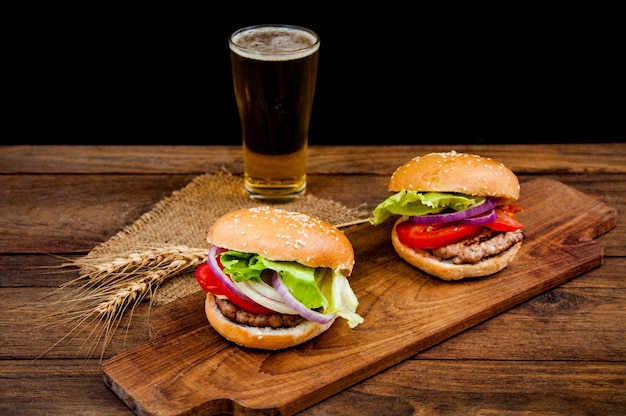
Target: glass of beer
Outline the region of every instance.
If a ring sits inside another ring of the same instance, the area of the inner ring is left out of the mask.
[[[316,83],[320,37],[313,31],[302,27],[290,25],[257,25],[242,28],[231,34],[229,41],[234,91],[241,124],[242,133],[245,188],[251,198],[261,200],[288,201],[300,197],[306,191],[306,183],[308,134]]]

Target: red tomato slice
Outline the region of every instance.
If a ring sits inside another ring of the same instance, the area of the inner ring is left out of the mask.
[[[400,242],[410,247],[420,249],[433,249],[474,237],[481,233],[482,226],[449,223],[425,225],[421,224],[415,224],[408,221],[406,221],[397,225],[396,230]]]
[[[497,217],[498,218],[494,221],[483,226],[496,230],[504,232],[513,231],[523,228],[523,224],[515,219],[515,213],[523,210],[521,206],[517,205],[506,205],[504,206],[500,206],[495,209]]]
[[[203,290],[210,292],[216,295],[221,295],[225,296],[233,303],[246,311],[258,314],[272,314],[276,312],[261,305],[251,300],[245,299],[228,289],[220,279],[215,276],[209,265],[205,262],[198,267],[195,272],[196,279]]]
[[[209,265],[205,262],[203,263],[196,269],[195,274],[196,279],[203,290],[210,292],[216,295],[224,295],[219,284],[218,285],[218,280],[213,273]]]

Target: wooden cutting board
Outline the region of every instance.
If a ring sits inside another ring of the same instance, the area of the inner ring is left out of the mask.
[[[525,226],[526,239],[515,261],[498,274],[489,277],[457,282],[445,282],[422,273],[397,257],[389,240],[393,220],[376,227],[364,224],[345,231],[355,248],[356,264],[350,282],[360,302],[358,310],[366,322],[351,330],[344,320],[338,320],[328,331],[311,341],[290,349],[272,352],[248,349],[236,346],[221,338],[209,325],[204,315],[204,292],[199,292],[156,309],[150,317],[151,341],[117,355],[103,364],[105,384],[138,415],[227,414],[294,414],[358,382],[541,293],[601,265],[603,258],[603,248],[593,239],[613,228],[617,219],[615,209],[557,181],[546,179],[536,179],[522,184],[520,203],[526,210],[517,217]]]

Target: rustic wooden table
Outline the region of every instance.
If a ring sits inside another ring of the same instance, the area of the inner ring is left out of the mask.
[[[626,144],[616,143],[603,144],[408,146],[323,146],[309,148],[309,193],[353,207],[365,203],[370,210],[387,195],[387,180],[395,168],[413,156],[435,151],[457,150],[489,156],[508,165],[523,182],[540,177],[555,179],[617,209],[616,228],[596,239],[604,249],[604,264],[352,386],[302,411],[301,415],[352,414],[372,415],[389,414],[519,414],[606,415],[623,414],[626,407],[626,227],[622,218],[626,212]],[[133,222],[155,204],[202,173],[226,170],[239,175],[242,171],[241,148],[236,146],[0,146],[0,234],[0,414],[133,414],[129,408],[104,385],[98,354],[90,357],[80,346],[83,336],[47,350],[66,333],[67,328],[37,329],[20,311],[20,306],[35,301],[61,284],[77,276],[77,272],[53,267],[80,257]],[[116,337],[104,356],[104,360],[149,340],[146,320],[149,310],[142,303],[124,337]]]

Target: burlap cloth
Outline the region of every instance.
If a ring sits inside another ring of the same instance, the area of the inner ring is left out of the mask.
[[[122,256],[126,253],[136,251],[138,247],[165,245],[181,245],[197,248],[208,248],[206,238],[209,227],[217,218],[232,210],[262,205],[259,201],[250,200],[244,188],[243,178],[224,172],[216,174],[204,174],[197,177],[187,185],[161,201],[150,211],[145,213],[131,225],[122,230],[107,241],[95,247],[85,258],[96,258],[103,256],[118,255]],[[362,207],[348,208],[337,202],[323,199],[308,194],[295,201],[277,205],[279,208],[306,213],[317,217],[339,226],[363,219],[367,214]],[[199,290],[194,274],[195,267],[184,271],[162,283],[156,292],[152,294],[152,303],[156,306],[168,303]]]

